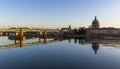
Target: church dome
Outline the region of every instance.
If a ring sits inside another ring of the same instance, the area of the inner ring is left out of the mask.
[[[95,18],[92,23],[93,24],[99,24],[99,20],[98,22],[96,15]]]
[[[96,15],[95,18],[92,23],[92,28],[100,28],[100,25],[99,20],[98,22]]]

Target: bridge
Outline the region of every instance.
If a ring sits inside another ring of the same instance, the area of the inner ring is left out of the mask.
[[[29,38],[34,38],[32,37],[41,39],[43,38],[46,39],[47,38],[51,38],[60,37],[58,36],[57,36],[59,32],[59,30],[57,29],[44,29],[30,28],[0,28],[0,36],[8,36],[9,39],[11,39],[15,40],[13,39],[18,40],[25,40]],[[57,35],[56,36],[56,34],[57,34]]]
[[[26,31],[30,31],[39,32],[39,31],[43,32],[45,30],[49,32],[58,32],[60,30],[56,29],[44,29],[32,28],[0,28],[0,31],[3,32],[17,32],[15,31],[19,32],[21,30],[19,29],[24,29]]]
[[[10,34],[8,33],[14,33],[19,35],[23,35],[22,36],[26,33],[41,33],[39,34],[45,33],[43,34],[52,33],[56,33],[60,31],[57,29],[44,29],[30,28],[0,28],[0,36],[5,36]]]
[[[0,46],[0,49],[4,49],[13,48],[19,47],[30,46],[42,44],[51,43],[56,41],[58,40],[53,40],[47,41],[45,40],[49,37],[47,37],[49,32],[50,33],[53,33],[51,34],[57,33],[60,31],[57,29],[37,29],[33,28],[35,29],[31,28],[0,28],[0,36],[8,36],[9,39],[13,39],[15,42],[15,44],[8,45]],[[31,39],[31,37],[33,37],[38,38],[39,36],[39,42],[30,43],[24,44],[23,41],[25,41],[27,39]],[[42,42],[41,39],[44,39]],[[52,37],[53,39],[56,37]],[[48,35],[51,36],[51,35],[52,34]],[[38,37],[35,37],[36,36]]]

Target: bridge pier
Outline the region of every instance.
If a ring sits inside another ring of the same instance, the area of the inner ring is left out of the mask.
[[[20,28],[20,33],[19,37],[20,35],[20,40],[25,40],[27,38],[24,36],[25,30],[26,29]]]
[[[21,27],[19,32],[15,32],[15,45],[19,44],[20,46],[21,48],[23,44],[23,40],[27,39],[26,38],[24,35],[24,29],[22,28]]]
[[[44,30],[43,35],[44,43],[46,44],[47,33],[46,30]]]
[[[18,41],[21,43],[19,43],[20,47],[22,47],[24,43],[23,40]]]
[[[24,36],[24,32],[25,32],[23,28],[20,28],[20,36]]]
[[[42,32],[39,32],[39,42],[41,42],[42,36]]]

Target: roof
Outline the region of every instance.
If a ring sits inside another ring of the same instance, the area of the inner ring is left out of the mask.
[[[93,24],[99,24],[99,20],[98,22],[96,15],[95,18],[92,23]]]

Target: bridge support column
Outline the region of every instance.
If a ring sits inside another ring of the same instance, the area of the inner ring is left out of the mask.
[[[25,30],[24,28],[20,28],[20,47],[22,47],[24,43],[23,41],[27,38],[24,36]]]
[[[44,43],[46,44],[47,33],[45,29],[43,33]]]
[[[26,29],[20,28],[20,29],[20,40],[25,40],[27,38],[24,36],[25,30]]]
[[[22,47],[24,43],[23,40],[20,40],[20,47]]]
[[[20,28],[20,36],[24,36],[24,32],[25,32],[23,28]]]
[[[39,42],[41,42],[42,36],[42,32],[39,32]]]

